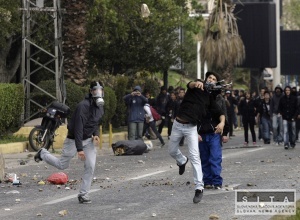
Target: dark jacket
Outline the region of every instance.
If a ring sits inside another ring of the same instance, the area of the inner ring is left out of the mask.
[[[85,99],[78,104],[69,122],[67,127],[68,129],[68,136],[75,139],[75,146],[76,144],[77,151],[82,151],[83,149],[82,141],[93,136],[99,136],[99,131],[101,119],[104,113],[104,111],[103,106],[97,107],[94,103],[91,97],[89,95],[85,97]]]
[[[175,117],[177,105],[177,100],[168,99],[170,100],[167,102],[166,109],[167,116],[172,119],[176,118]]]
[[[245,98],[240,101],[239,106],[240,115],[242,115],[243,120],[248,119],[255,119],[256,114],[255,107],[255,101],[252,99],[250,99],[247,103],[246,98]]]
[[[278,114],[279,113],[278,108],[280,100],[283,95],[282,91],[283,93],[283,91],[281,87],[277,86],[278,87],[275,87],[274,93],[271,99],[270,112],[271,115],[276,114]],[[276,89],[280,89],[281,91],[281,93],[280,94],[276,94]]]
[[[220,123],[219,116],[215,114],[208,113],[207,115],[203,117],[201,121],[198,125],[198,134],[205,134],[214,133],[215,131],[215,127]],[[225,125],[223,131],[222,136],[227,136],[229,132],[229,127],[228,122],[229,121],[225,120]]]
[[[230,105],[228,106],[227,107],[227,113],[228,117],[233,117],[231,116],[235,113],[234,112],[235,105],[238,105],[238,101],[234,96],[233,98],[230,94],[229,98],[228,96],[227,99]]]
[[[216,102],[220,107],[224,114],[226,118],[226,120],[228,120],[227,109],[228,104],[229,104],[227,99],[226,101],[221,94],[218,94],[216,97]],[[226,102],[228,103],[227,105]]]
[[[285,95],[280,99],[279,106],[279,112],[282,116],[283,120],[292,121],[292,120],[296,120],[298,114],[297,101],[297,97],[293,95],[288,95],[290,96]]]
[[[156,109],[160,115],[165,116],[166,116],[167,113],[166,108],[167,104],[169,100],[169,96],[170,95],[161,93],[157,96],[156,100],[156,104],[155,105]]]
[[[215,127],[219,124],[220,120],[219,121],[220,115],[220,113],[212,111],[212,112],[209,111],[203,118],[201,122],[198,125],[198,134],[205,134],[214,133],[215,131]],[[227,136],[227,135],[229,132],[229,126],[226,111],[227,113],[226,104],[226,100],[221,96],[223,95],[219,94],[210,93],[210,95],[213,99],[217,105],[220,109],[222,113],[225,117],[225,123],[223,131],[222,136]]]
[[[195,125],[197,125],[203,119],[207,112],[210,112],[218,116],[222,115],[223,113],[220,108],[206,90],[202,90],[198,88],[193,88],[192,90],[189,86],[190,82],[187,85],[187,91],[179,108],[177,116],[183,120],[187,121]]]
[[[128,122],[144,122],[145,111],[144,110],[144,105],[148,102],[147,98],[142,95],[138,96],[133,96],[130,94],[126,95],[123,98],[128,109]]]
[[[265,117],[263,118],[271,119],[271,115],[272,116],[270,112],[270,108],[271,104],[270,100],[267,104],[265,100],[264,99],[258,107],[257,112],[258,113],[260,114],[260,117]]]

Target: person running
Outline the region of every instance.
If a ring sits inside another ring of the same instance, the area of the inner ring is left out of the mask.
[[[64,142],[61,157],[57,158],[44,148],[41,148],[34,157],[36,162],[43,161],[61,170],[68,169],[71,159],[77,154],[79,159],[84,162],[84,172],[82,178],[82,182],[78,196],[79,203],[91,203],[88,193],[90,189],[93,177],[96,161],[96,156],[97,154],[95,145],[99,143],[99,132],[101,119],[104,113],[103,86],[100,81],[95,81],[90,84],[90,93],[85,98],[85,99],[78,104],[68,124],[68,135]]]

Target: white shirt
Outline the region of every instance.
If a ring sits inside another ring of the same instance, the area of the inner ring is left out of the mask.
[[[145,113],[146,111],[145,117],[149,117],[149,122],[154,121],[154,118],[153,117],[150,109],[150,105],[149,104],[145,104],[144,107]]]

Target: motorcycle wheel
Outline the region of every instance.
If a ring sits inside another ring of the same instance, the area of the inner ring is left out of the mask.
[[[37,151],[42,148],[46,148],[48,150],[50,146],[49,143],[49,139],[50,139],[48,134],[47,133],[43,141],[41,140],[44,133],[44,130],[41,128],[37,127],[32,129],[29,135],[29,143],[32,149],[36,151]]]

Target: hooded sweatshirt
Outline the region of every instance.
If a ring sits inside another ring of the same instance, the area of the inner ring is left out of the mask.
[[[277,114],[279,113],[278,108],[280,99],[284,94],[283,95],[283,90],[280,86],[276,86],[274,92],[274,94],[271,99],[270,110],[270,115],[272,116],[273,114]],[[280,90],[280,94],[276,93],[277,88],[278,89]]]
[[[285,94],[280,100],[279,105],[279,109],[278,107],[279,112],[282,116],[283,120],[292,121],[296,120],[297,114],[298,116],[297,101],[297,97],[291,94],[288,96]],[[290,88],[291,90],[291,87],[287,86],[284,88]]]
[[[144,122],[145,111],[144,110],[144,105],[148,102],[147,98],[142,95],[139,96],[135,95],[133,96],[130,92],[130,94],[124,96],[123,98],[128,108],[128,122],[134,122],[132,123],[139,122]],[[141,87],[139,86],[135,86],[133,90],[134,91],[139,90],[137,91],[141,92]]]

